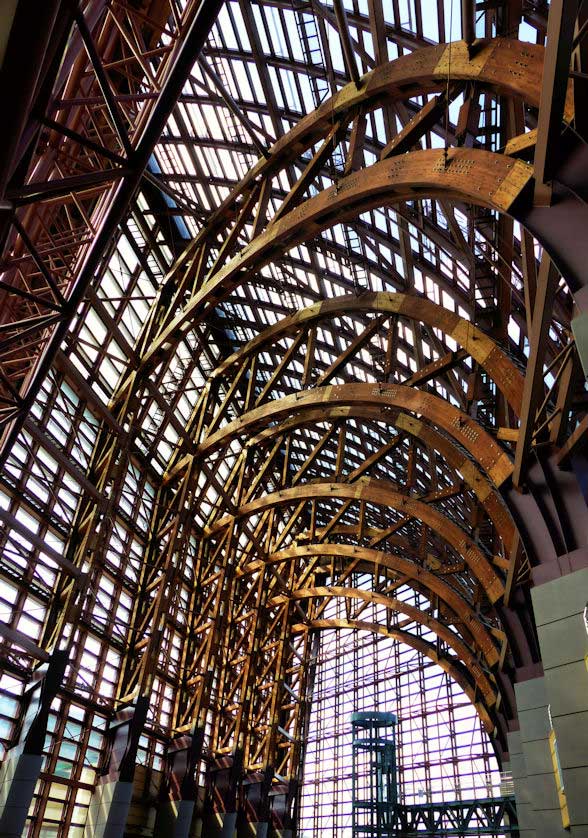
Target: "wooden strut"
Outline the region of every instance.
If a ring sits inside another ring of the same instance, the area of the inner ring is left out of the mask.
[[[493,603],[499,601],[504,590],[501,574],[463,530],[429,504],[375,480],[298,485],[256,497],[247,482],[247,448],[263,440],[263,434],[285,434],[298,422],[323,418],[367,417],[385,421],[443,454],[483,504],[492,509],[505,545],[511,544],[515,528],[494,490],[508,480],[514,466],[502,447],[474,419],[433,394],[394,384],[324,386],[270,403],[249,384],[245,414],[223,424],[263,345],[318,325],[322,319],[344,311],[398,315],[438,327],[462,346],[490,375],[516,414],[520,416],[522,397],[521,376],[498,346],[471,323],[426,300],[399,293],[329,301],[291,316],[218,367],[213,377],[223,378],[242,362],[241,377],[212,418],[206,411],[215,406],[210,388],[204,393],[195,422],[197,446],[189,458],[169,470],[154,513],[147,555],[155,559],[140,581],[150,600],[136,607],[117,695],[121,703],[151,689],[157,674],[157,656],[165,634],[167,605],[177,596],[178,569],[185,566],[189,540],[197,533],[179,510],[201,502],[198,481],[203,474],[205,488],[216,485],[199,464],[237,439],[244,439],[243,458],[234,466],[235,494],[221,493],[214,506],[220,514],[204,532],[193,570],[200,589],[190,601],[189,628],[194,655],[181,661],[185,686],[192,692],[174,706],[174,723],[178,731],[214,715],[213,744],[224,754],[255,732],[256,742],[248,744],[250,764],[276,757],[277,726],[291,631],[302,634],[328,627],[329,620],[311,620],[300,603],[319,596],[320,585],[297,588],[307,557],[332,556],[336,545],[317,545],[325,553],[300,551],[287,557],[277,534],[279,509],[291,503],[312,511],[306,524],[316,532],[316,505],[321,498],[335,498],[354,504],[377,503],[421,520],[460,554]],[[438,150],[419,151],[390,157],[360,172],[349,166],[339,183],[301,204],[298,188],[266,229],[271,178],[304,150],[324,139],[326,152],[358,111],[440,90],[447,78],[448,47],[442,44],[378,67],[357,85],[349,85],[301,122],[255,166],[178,261],[138,342],[142,348],[136,371],[118,387],[110,406],[118,426],[127,429],[123,447],[105,431],[100,437],[92,465],[100,493],[108,494],[108,503],[87,496],[76,524],[81,541],[69,548],[68,561],[78,570],[86,561],[94,572],[100,568],[115,516],[111,514],[122,493],[131,435],[141,421],[140,397],[153,370],[170,359],[180,340],[224,298],[276,257],[328,227],[374,206],[432,196],[466,201],[514,215],[533,178],[532,166],[506,156],[467,148],[450,149],[446,166]],[[466,44],[452,45],[452,76],[536,105],[544,49],[501,39],[480,46],[471,58]],[[374,625],[368,629],[407,641],[443,666],[459,681],[491,727],[485,700],[492,702],[487,674],[480,674],[480,694],[454,664],[408,633]],[[416,578],[455,607],[491,666],[496,653],[480,621],[471,618],[472,608],[433,574],[409,568]],[[65,626],[78,618],[81,588],[61,586],[59,608],[42,642],[49,648],[60,642]],[[259,515],[259,523],[249,525],[244,540],[263,542],[265,554],[258,565],[241,561],[247,554],[237,524]],[[211,241],[231,224],[228,242],[208,276],[204,268]],[[254,220],[254,239],[231,259],[231,251],[246,230],[257,201],[263,206]],[[401,568],[397,556],[375,556],[365,550],[352,558]],[[284,577],[281,557],[272,576],[267,567],[280,552],[290,567]],[[268,664],[259,675],[252,670],[251,659],[261,654]],[[244,667],[238,683],[233,679],[229,663]],[[474,667],[473,651],[460,646],[464,657]],[[368,623],[346,621],[345,626],[368,628]],[[516,77],[509,71],[514,60],[522,69]],[[293,692],[303,695],[302,675]],[[344,596],[363,596],[344,587]],[[214,668],[214,690],[208,669]],[[259,614],[262,601],[269,613]],[[567,105],[566,120],[574,114]]]
[[[259,177],[264,185],[281,169],[333,130],[333,114],[342,121],[350,121],[344,114],[360,107],[364,110],[381,106],[382,100],[390,102],[445,89],[447,64],[451,49],[452,76],[457,79],[485,84],[501,95],[518,97],[536,107],[542,70],[544,51],[543,47],[506,39],[496,39],[489,42],[478,42],[479,47],[474,58],[470,59],[467,46],[464,42],[425,48],[378,67],[369,74],[358,92],[354,84],[349,85],[302,120],[286,135],[275,143],[268,158],[262,157],[235,189],[212,215],[207,224],[176,262],[183,272],[183,266],[191,260],[205,242],[215,240],[241,211],[243,204],[242,195],[250,193]],[[177,317],[160,335],[147,325],[140,342],[153,350],[145,355],[145,361],[160,356],[160,349],[165,346],[167,352],[175,346],[174,337],[179,323]],[[565,120],[573,119],[573,95],[571,87],[566,101]],[[484,199],[483,190],[478,189],[468,198],[474,202]],[[120,399],[129,382],[123,381],[113,399]],[[186,309],[187,316],[195,316],[197,303]],[[176,283],[173,269],[167,279],[167,285]],[[216,284],[210,276],[206,284],[210,291]],[[513,62],[517,64],[517,75],[509,72]],[[261,230],[259,217],[254,226],[255,234]],[[215,288],[216,302],[220,299]]]

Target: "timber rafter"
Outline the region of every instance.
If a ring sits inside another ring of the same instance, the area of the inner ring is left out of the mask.
[[[40,408],[22,424],[26,465],[13,462],[4,483],[12,504],[0,517],[15,532],[10,549],[24,553],[28,542],[41,555],[46,534],[60,539],[48,556],[55,583],[43,589],[47,568],[29,575],[42,592],[43,616],[34,641],[20,633],[15,618],[0,633],[9,665],[21,673],[63,651],[79,663],[96,636],[117,650],[114,681],[100,708],[129,715],[145,702],[150,708],[140,732],[158,756],[173,738],[194,737],[197,764],[211,771],[236,770],[226,797],[215,787],[209,805],[220,814],[236,804],[239,782],[262,773],[274,790],[299,776],[316,648],[322,631],[369,632],[403,642],[450,674],[475,706],[500,755],[516,711],[512,691],[515,669],[539,664],[537,643],[525,599],[536,567],[582,546],[580,522],[567,534],[553,461],[581,448],[583,433],[567,434],[583,415],[580,366],[569,323],[574,303],[583,310],[583,244],[568,246],[586,219],[585,198],[573,172],[556,170],[553,206],[538,206],[534,153],[561,131],[583,161],[574,81],[556,79],[559,105],[545,138],[539,91],[546,48],[502,37],[476,41],[470,25],[463,43],[425,45],[421,20],[412,36],[386,23],[378,2],[338,17],[315,2],[316,37],[325,53],[326,31],[340,26],[345,67],[313,66],[308,89],[317,107],[300,117],[271,82],[285,66],[300,75],[305,65],[292,54],[263,59],[263,43],[249,2],[228,3],[224,25],[238,17],[247,39],[229,48],[219,26],[190,73],[156,157],[165,172],[134,170],[135,140],[162,88],[188,18],[169,0],[149,43],[141,39],[158,4],[134,17],[127,4],[112,4],[87,32],[80,11],[73,25],[85,46],[41,131],[83,148],[88,171],[59,165],[45,186],[33,177],[8,193],[14,208],[4,293],[18,300],[14,323],[0,324],[4,420],[17,420],[83,296],[82,287],[93,271],[93,250],[73,222],[105,232],[119,184],[142,178],[142,191],[121,247],[133,279],[117,293],[113,266],[106,289],[89,291],[79,323],[56,360],[55,380],[70,401],[44,393]],[[54,463],[65,485],[77,480],[81,488],[50,517],[30,488]],[[514,31],[520,16],[502,4],[486,4],[486,34]],[[40,218],[67,260],[44,263],[34,235],[43,229]],[[255,8],[300,21],[303,10],[272,0]],[[231,61],[243,62],[241,78],[264,103],[241,99]],[[72,665],[63,687],[71,697],[91,675]],[[197,154],[190,140],[192,107],[205,135]],[[30,520],[42,522],[32,538],[15,512],[18,496]],[[87,440],[68,426],[86,411],[91,417]],[[142,300],[126,321],[116,297]],[[389,63],[387,37],[402,53]],[[568,232],[562,224],[562,205],[574,220]],[[89,375],[79,358],[99,358]],[[359,33],[372,33],[373,57]],[[546,22],[527,8],[540,32]],[[74,88],[92,66],[83,92]],[[111,364],[107,383],[96,369]]]

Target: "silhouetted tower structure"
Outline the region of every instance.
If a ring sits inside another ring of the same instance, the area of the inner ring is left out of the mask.
[[[352,713],[352,754],[353,838],[373,838],[390,834],[392,816],[397,797],[396,758],[395,728],[397,719],[393,713],[387,712],[370,711]]]

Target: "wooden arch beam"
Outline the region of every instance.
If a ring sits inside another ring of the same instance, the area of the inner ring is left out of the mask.
[[[520,99],[533,107],[539,107],[540,94],[545,50],[543,46],[506,38],[498,38],[486,41],[477,40],[475,56],[470,57],[467,44],[463,41],[425,47],[378,66],[362,77],[359,89],[353,82],[347,85],[296,124],[289,133],[278,139],[270,150],[268,158],[261,157],[210,218],[207,230],[219,233],[228,226],[238,210],[239,198],[260,178],[271,176],[325,137],[333,127],[333,118],[344,121],[360,110],[366,111],[421,95],[441,92],[446,89],[449,64],[451,54],[451,78],[459,82],[472,82],[497,94]],[[563,117],[568,122],[573,119],[574,111],[573,89],[570,83]],[[200,242],[209,232],[203,231],[194,242]]]
[[[380,421],[386,422],[392,410],[407,410],[423,416],[429,421],[439,426],[470,453],[473,458],[486,472],[495,486],[499,488],[512,473],[513,465],[509,457],[496,441],[473,419],[438,396],[403,385],[375,384],[348,384],[328,386],[292,394],[254,409],[230,422],[203,440],[196,450],[195,459],[201,459],[238,438],[251,435],[256,428],[277,422],[297,413],[316,408],[326,409],[332,406],[362,407],[377,407],[380,412]],[[176,468],[181,470],[181,462]]]
[[[259,272],[262,267],[330,226],[353,218],[363,212],[388,204],[433,197],[475,203],[507,214],[532,179],[533,169],[528,164],[496,153],[466,148],[449,149],[446,160],[443,149],[416,151],[381,161],[368,168],[352,174],[300,205],[268,227],[211,277],[190,299],[184,308],[154,340],[142,358],[140,369],[149,368],[161,362],[175,347],[180,339],[205,317],[238,286]],[[121,398],[126,390],[124,384],[115,398]]]
[[[286,548],[271,554],[266,558],[253,561],[244,566],[237,571],[237,576],[246,576],[257,572],[267,564],[278,565],[288,562],[316,558],[328,558],[333,557],[362,562],[371,567],[371,572],[376,573],[379,568],[387,568],[417,582],[446,604],[457,616],[474,638],[477,645],[482,651],[490,666],[494,666],[499,661],[499,653],[490,635],[466,601],[449,585],[429,570],[400,556],[371,548],[339,543],[317,543]]]
[[[268,346],[287,336],[291,336],[321,320],[356,312],[399,315],[439,329],[463,348],[492,378],[515,412],[520,416],[524,383],[523,376],[494,340],[473,324],[457,314],[425,298],[402,293],[390,293],[380,292],[341,296],[320,302],[286,317],[267,329],[221,363],[211,374],[211,379],[222,376]]]
[[[427,197],[453,198],[509,212],[543,241],[547,249],[558,255],[558,265],[574,290],[583,287],[584,254],[570,262],[566,257],[566,236],[578,241],[578,230],[586,227],[580,206],[570,207],[575,221],[571,223],[567,205],[558,207],[556,230],[551,222],[553,210],[531,208],[529,199],[515,211],[511,208],[532,177],[532,167],[501,155],[470,149],[452,149],[444,162],[442,151],[411,152],[373,166],[363,195],[357,194],[357,175],[351,175],[285,216],[241,251],[232,261],[213,274],[191,298],[180,313],[166,320],[159,333],[149,333],[145,340],[146,349],[139,364],[139,371],[148,372],[171,355],[179,340],[196,322],[201,322],[218,303],[274,257],[336,222],[345,221],[374,206]],[[222,234],[243,207],[242,196],[250,196],[260,183],[318,141],[332,126],[333,114],[379,105],[390,97],[405,98],[445,88],[450,54],[453,78],[475,82],[503,95],[516,96],[538,107],[545,48],[509,39],[496,39],[478,43],[475,55],[470,57],[466,42],[432,46],[376,68],[362,79],[360,90],[349,84],[273,145],[268,159],[260,159],[212,216],[169,273],[165,284],[166,294],[171,293],[179,278],[197,269],[193,255],[203,243]],[[113,398],[113,404],[120,402],[133,386],[134,372],[122,381]],[[564,113],[565,120],[573,119],[573,96],[569,90]],[[343,201],[335,201],[342,190],[348,192]],[[476,177],[468,176],[475,164]],[[370,202],[369,193],[379,196]],[[299,225],[295,233],[290,222]],[[411,179],[408,169],[416,169]],[[322,201],[322,212],[315,213]]]
[[[386,481],[367,479],[352,484],[332,483],[305,484],[271,493],[237,507],[234,514],[224,516],[204,529],[204,536],[209,537],[220,532],[237,518],[243,518],[260,514],[269,509],[315,499],[361,500],[394,510],[424,522],[460,554],[486,593],[491,603],[495,603],[504,593],[504,585],[484,554],[471,538],[457,525],[430,505],[406,496],[392,488]]]
[[[436,430],[421,419],[402,412],[395,415],[387,416],[385,421],[399,430],[412,436],[443,456],[450,466],[459,471],[465,483],[473,492],[493,523],[504,544],[508,555],[514,543],[516,527],[513,519],[501,496],[494,488],[491,483],[470,459],[450,439]],[[382,421],[382,415],[379,407],[370,407],[354,408],[339,406],[329,406],[309,410],[264,429],[246,440],[245,447],[254,447],[265,441],[282,434],[286,435],[298,428],[306,425],[328,421],[339,421],[349,418]]]
[[[279,605],[291,600],[346,598],[358,600],[368,604],[382,605],[391,612],[399,612],[432,631],[451,648],[468,669],[485,700],[486,705],[491,708],[496,702],[497,694],[484,672],[476,655],[463,641],[458,635],[433,617],[417,608],[392,597],[380,593],[342,586],[318,586],[298,589],[272,597],[267,603],[268,607]]]
[[[437,650],[433,645],[422,639],[398,629],[389,628],[376,624],[357,620],[325,619],[311,621],[307,624],[293,624],[293,632],[298,633],[311,630],[344,629],[361,630],[391,638],[407,645],[420,652],[444,670],[462,689],[476,709],[483,723],[487,733],[491,735],[495,730],[496,726],[484,701],[481,701],[474,684],[470,681],[469,676],[462,667],[438,654]]]
[[[452,82],[472,82],[499,95],[519,98],[535,108],[539,105],[545,50],[543,46],[506,38],[497,38],[489,40],[477,40],[475,52],[470,56],[465,40],[430,46],[405,55],[377,67],[363,76],[359,88],[351,83],[343,87],[332,97],[324,101],[316,110],[305,117],[286,135],[275,143],[270,153],[280,158],[293,144],[297,145],[297,154],[314,144],[332,127],[333,118],[340,120],[361,109],[365,111],[420,95],[440,92],[446,89],[449,69]],[[573,86],[569,83],[563,119],[570,122],[574,114]]]

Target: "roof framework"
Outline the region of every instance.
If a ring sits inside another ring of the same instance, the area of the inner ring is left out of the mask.
[[[541,663],[528,597],[530,585],[550,562],[586,551],[586,504],[565,467],[584,442],[586,393],[572,329],[585,307],[585,153],[582,102],[583,38],[573,39],[576,12],[553,10],[536,3],[473,4],[395,2],[192,2],[96,3],[47,5],[47,30],[37,44],[40,72],[6,97],[10,113],[26,115],[4,141],[0,377],[4,464],[0,516],[4,526],[2,654],[4,696],[20,696],[6,715],[6,746],[44,739],[42,713],[29,732],[21,713],[40,683],[49,683],[44,700],[62,719],[50,732],[58,743],[83,714],[83,739],[72,763],[62,829],[76,828],[80,793],[94,788],[83,759],[94,750],[102,772],[132,780],[137,760],[175,778],[173,742],[191,739],[192,773],[208,765],[209,812],[234,812],[244,778],[263,789],[248,818],[264,819],[272,790],[275,823],[288,820],[305,732],[312,645],[332,600],[345,600],[344,628],[359,626],[400,639],[449,673],[474,703],[500,757],[516,713],[512,686],[518,670]],[[29,833],[36,836],[47,822],[59,758],[52,748],[35,801]],[[13,72],[28,29],[20,2],[1,72]],[[394,595],[405,584],[421,594],[417,609]]]

